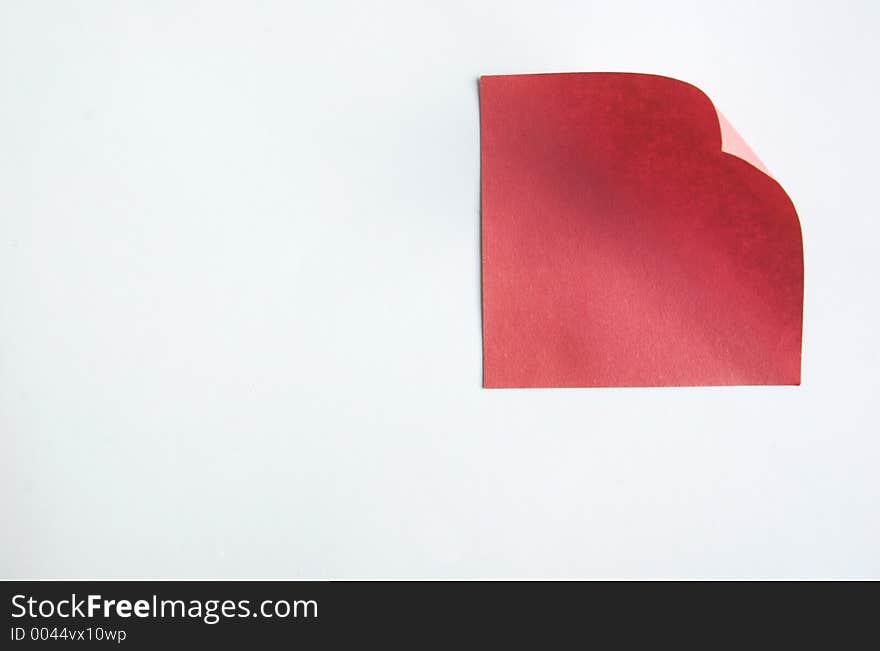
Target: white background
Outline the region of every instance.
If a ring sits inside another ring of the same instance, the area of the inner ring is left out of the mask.
[[[2,519],[0,574],[7,577],[355,578],[440,577],[697,578],[880,577],[880,446],[878,420],[878,79],[880,2],[263,2],[1,1],[0,6],[0,398]],[[807,259],[803,387],[581,390],[481,390],[478,74],[602,70],[660,73],[694,83],[708,93],[790,193],[802,219]]]

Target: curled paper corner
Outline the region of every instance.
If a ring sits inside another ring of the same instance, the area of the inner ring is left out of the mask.
[[[720,110],[716,107],[715,109],[719,122],[722,143],[721,147],[722,151],[738,157],[749,163],[773,179],[773,175]]]
[[[480,77],[483,339],[483,386],[489,388],[753,385],[800,385],[803,302],[803,250],[800,225],[793,203],[760,159],[703,92],[689,83],[656,75],[625,73],[557,73]]]

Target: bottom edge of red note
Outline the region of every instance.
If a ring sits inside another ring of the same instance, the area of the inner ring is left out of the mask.
[[[482,389],[532,389],[545,390],[554,389],[615,389],[678,388],[698,388],[702,387],[711,388],[760,387],[790,387],[801,386],[801,381],[741,383],[712,383],[690,384],[600,384],[588,385],[584,384],[558,385],[536,384],[532,385],[522,384],[482,383]]]

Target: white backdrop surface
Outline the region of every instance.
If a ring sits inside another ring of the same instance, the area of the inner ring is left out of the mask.
[[[880,4],[873,2],[169,2],[3,1],[0,13],[0,576],[45,578],[880,578],[880,423],[878,417],[878,275],[877,123]],[[704,89],[787,189],[799,211],[805,239],[806,279],[803,387],[579,390],[481,390],[478,74],[603,70],[649,72],[681,78]]]

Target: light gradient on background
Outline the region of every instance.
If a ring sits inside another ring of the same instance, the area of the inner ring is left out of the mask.
[[[712,8],[704,2],[54,2],[17,0],[0,6],[0,577],[320,578],[475,577],[688,578],[880,578],[880,445],[877,409],[878,255],[876,38],[880,6],[872,2],[740,2]],[[792,196],[803,225],[806,267],[803,387],[490,391],[480,389],[478,74],[593,70],[654,72],[686,80],[706,91]]]

